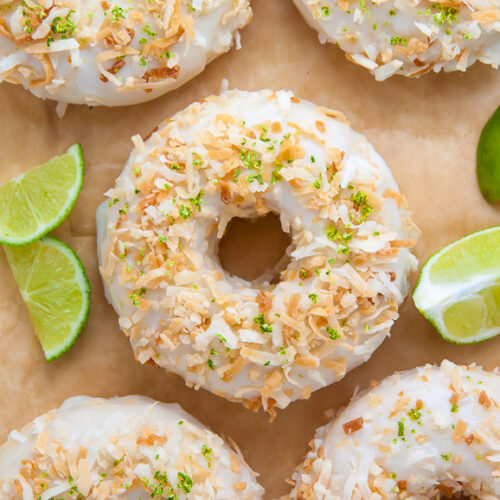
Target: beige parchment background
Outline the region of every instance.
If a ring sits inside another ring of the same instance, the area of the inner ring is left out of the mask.
[[[145,136],[163,119],[206,95],[219,92],[222,77],[228,79],[231,88],[254,90],[262,88],[289,89],[305,99],[344,111],[355,129],[365,134],[391,167],[423,233],[416,252],[421,262],[435,250],[472,231],[500,224],[500,206],[489,206],[481,197],[475,180],[475,149],[482,126],[500,102],[500,73],[478,63],[464,74],[432,74],[415,81],[398,77],[379,84],[365,70],[346,61],[340,50],[319,44],[315,33],[307,27],[289,0],[253,0],[255,19],[242,33],[243,50],[229,53],[212,63],[206,72],[180,90],[149,103],[129,108],[110,109],[71,107],[63,119],[57,119],[53,104],[40,101],[24,90],[8,84],[0,85],[0,183],[62,152],[73,142],[82,141],[87,163],[85,185],[77,205],[68,220],[54,233],[75,248],[86,266],[92,286],[92,309],[88,326],[70,352],[52,364],[46,364],[2,251],[0,255],[0,443],[10,430],[21,427],[41,413],[59,405],[67,397],[84,394],[103,397],[139,393],[167,402],[177,402],[216,432],[235,438],[253,468],[259,472],[269,500],[289,491],[285,481],[305,453],[315,428],[326,421],[325,410],[344,406],[357,386],[366,387],[370,380],[428,362],[439,362],[444,358],[463,363],[477,362],[490,369],[500,363],[500,338],[476,346],[462,347],[445,344],[416,310],[410,298],[406,301],[392,335],[366,364],[348,375],[344,381],[313,394],[312,399],[295,403],[280,414],[273,425],[263,413],[257,415],[201,390],[197,392],[185,387],[181,380],[135,362],[127,340],[118,328],[115,314],[104,298],[96,264],[94,214],[105,190],[112,186],[131,149],[130,135],[139,133]]]

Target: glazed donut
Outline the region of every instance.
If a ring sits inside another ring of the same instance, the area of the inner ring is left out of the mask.
[[[212,498],[232,500],[237,499],[263,499],[263,488],[256,483],[255,476],[238,451],[234,451],[219,437],[205,428],[177,405],[158,403],[147,398],[135,396],[105,400],[80,396],[69,399],[58,409],[39,417],[21,431],[11,431],[7,442],[0,447],[0,497],[47,500],[51,499],[90,498],[98,500],[117,499],[137,500],[141,498],[192,499]]]
[[[415,243],[415,232],[404,201],[387,166],[363,136],[353,132],[340,113],[301,100],[286,91],[230,92],[194,104],[160,125],[146,143],[135,136],[135,149],[98,214],[98,243],[101,271],[108,299],[119,314],[119,324],[131,341],[138,362],[155,364],[180,375],[193,387],[202,387],[253,409],[262,406],[270,412],[342,378],[347,371],[367,360],[388,334],[407,291],[407,275],[417,262],[408,249]],[[270,212],[279,214],[283,230],[291,234],[290,261],[276,286],[263,279],[251,283],[223,271],[217,255],[217,245],[232,217],[255,218]]]
[[[91,0],[6,0],[0,7],[0,80],[21,84],[38,97],[66,103],[113,106],[130,105],[150,100],[177,88],[201,72],[210,61],[231,48],[235,37],[239,45],[238,29],[243,28],[251,19],[252,13],[248,0],[116,0],[111,1]]]
[[[319,32],[320,41],[334,43],[344,51],[347,58],[369,70],[380,82],[394,75],[415,77],[431,71],[464,71],[478,60],[497,69],[500,63],[500,0],[461,0],[434,2],[423,0],[356,0],[352,2],[345,0],[293,0],[310,26]]]
[[[489,373],[476,366],[463,367],[444,360],[440,367],[429,365],[393,375],[355,399],[329,424],[319,429],[304,463],[294,476],[296,484],[290,498],[305,500],[358,500],[451,498],[456,494],[465,494],[474,499],[495,500],[500,497],[500,410],[498,404],[500,392],[500,377],[497,371]]]

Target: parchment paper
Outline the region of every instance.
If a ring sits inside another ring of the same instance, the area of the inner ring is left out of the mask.
[[[219,58],[199,77],[180,90],[149,103],[135,107],[114,109],[70,107],[63,120],[56,117],[53,103],[44,103],[20,88],[7,84],[0,85],[0,183],[62,152],[73,142],[82,141],[87,163],[85,185],[77,205],[68,220],[54,233],[75,248],[86,266],[92,286],[92,309],[87,328],[71,351],[52,364],[47,364],[33,333],[27,312],[1,251],[0,262],[0,443],[11,429],[19,428],[72,395],[85,394],[102,397],[140,393],[165,402],[177,402],[216,432],[235,438],[251,465],[257,472],[270,500],[289,491],[285,482],[305,453],[315,428],[326,422],[325,410],[345,405],[357,385],[364,389],[372,379],[429,362],[439,362],[444,358],[463,363],[477,362],[490,369],[500,363],[500,338],[476,346],[460,347],[445,343],[415,309],[411,299],[407,300],[391,336],[367,363],[348,375],[343,381],[313,394],[312,399],[295,403],[279,414],[275,423],[269,425],[267,414],[256,414],[202,390],[196,392],[185,387],[181,380],[135,362],[127,339],[118,329],[116,315],[104,299],[96,262],[94,214],[105,190],[112,186],[132,147],[129,137],[137,132],[145,136],[163,119],[198,99],[219,91],[222,78],[228,78],[230,87],[252,90],[263,88],[290,89],[305,99],[344,111],[355,129],[365,134],[391,167],[423,233],[416,251],[421,262],[435,250],[473,231],[500,224],[500,205],[490,206],[481,198],[475,177],[475,149],[482,126],[500,102],[500,72],[478,63],[464,74],[429,74],[416,81],[397,77],[378,84],[367,71],[347,61],[339,49],[318,44],[316,33],[308,28],[289,0],[252,0],[256,17],[242,35],[243,49]],[[233,269],[241,264],[236,251],[233,257]]]

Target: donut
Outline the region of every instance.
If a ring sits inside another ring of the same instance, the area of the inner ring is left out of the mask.
[[[194,104],[161,124],[146,142],[135,136],[135,148],[98,214],[98,244],[100,268],[107,297],[119,315],[119,325],[130,339],[137,361],[156,365],[182,376],[190,386],[206,388],[216,394],[255,410],[262,407],[273,415],[294,400],[308,398],[312,392],[341,379],[347,371],[367,360],[388,334],[408,289],[407,276],[417,263],[410,251],[417,235],[404,200],[387,166],[364,137],[352,131],[342,114],[299,99],[290,92],[265,90],[256,92],[230,91]],[[255,218],[271,212],[279,215],[283,231],[290,234],[289,263],[276,285],[264,279],[249,282],[223,271],[217,253],[217,245],[232,217]]]
[[[494,500],[500,498],[500,411],[498,403],[500,392],[500,377],[497,371],[490,373],[476,366],[458,366],[449,361],[443,361],[440,367],[429,365],[393,375],[355,399],[331,422],[317,431],[304,463],[294,475],[296,486],[288,499],[315,500],[335,500],[346,499],[361,500],[451,498],[462,493],[471,499]]]
[[[395,75],[417,77],[430,71],[464,71],[476,61],[480,61],[497,69],[500,63],[500,0],[459,0],[435,2],[424,0],[356,0],[352,2],[345,0],[293,0],[310,26],[319,32],[320,41],[333,43],[342,49],[349,60],[368,69],[378,82]]]
[[[239,30],[251,20],[252,12],[248,0],[31,0],[6,0],[0,4],[0,82],[7,81],[23,85],[39,98],[56,100],[62,103],[114,106],[130,105],[150,100],[177,88],[200,73],[211,60],[230,49],[235,39],[239,46]]]
[[[233,450],[219,437],[204,427],[177,405],[159,403],[144,397],[133,396],[108,400],[80,396],[69,399],[59,408],[37,418],[20,432],[12,430],[6,443],[0,446],[0,497],[4,499],[16,498],[46,500],[52,499],[89,498],[99,500],[116,499],[163,498],[172,500],[188,498],[247,499],[263,499],[263,488],[256,483],[255,474],[247,465],[238,450]]]

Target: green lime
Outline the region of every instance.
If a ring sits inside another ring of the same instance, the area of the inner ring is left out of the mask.
[[[483,341],[500,334],[500,225],[467,236],[444,248],[429,258],[421,270],[418,283],[413,293],[413,298],[417,308],[435,327],[440,335],[447,341],[460,344],[469,344]]]
[[[69,148],[66,154],[60,156],[13,179],[4,185],[0,186],[0,244],[19,246],[27,244],[39,239],[61,224],[71,211],[79,195],[83,184],[84,174],[84,161],[82,149],[80,144],[75,144]]]
[[[490,203],[494,203],[500,200],[500,105],[486,124],[481,134],[477,151],[477,176],[481,192],[484,198]]]
[[[7,258],[23,298],[28,308],[32,324],[48,361],[58,358],[72,346],[85,325],[88,318],[90,307],[90,286],[83,265],[74,251],[58,239],[48,236],[39,241],[22,247],[5,247]]]

